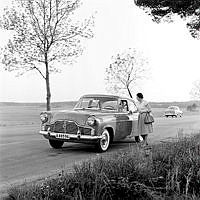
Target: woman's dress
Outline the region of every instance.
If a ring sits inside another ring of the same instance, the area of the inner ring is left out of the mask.
[[[143,100],[142,102],[137,102],[136,105],[139,112],[143,112],[141,113],[139,113],[138,117],[137,132],[138,135],[146,135],[153,132],[153,127],[152,123],[148,124],[145,124],[144,121],[147,111],[151,108],[150,107],[147,101]]]

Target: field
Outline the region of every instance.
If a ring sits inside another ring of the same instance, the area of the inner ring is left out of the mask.
[[[0,127],[3,126],[23,125],[38,124],[40,123],[39,114],[40,116],[41,111],[47,110],[44,103],[0,103]],[[74,106],[76,102],[60,102],[56,103],[52,103],[52,110],[71,110]]]
[[[34,124],[38,124],[40,123],[39,116],[41,112],[42,111],[46,110],[45,104],[43,103],[11,103],[13,102],[4,103],[0,102],[0,127],[4,126],[25,125]],[[175,102],[171,103],[165,102],[158,103],[152,102],[151,104],[154,116],[157,117],[162,117],[163,115],[164,110],[170,105],[178,105],[183,111],[185,116],[186,115],[199,115],[199,112],[188,112],[186,109],[187,105],[189,105],[193,103],[191,102]],[[76,104],[75,100],[70,102],[56,102],[52,103],[52,110],[71,110],[74,106]]]

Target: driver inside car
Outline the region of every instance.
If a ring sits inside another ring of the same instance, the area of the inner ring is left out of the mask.
[[[120,111],[123,112],[128,112],[128,108],[127,101],[121,101],[119,105],[120,107]]]

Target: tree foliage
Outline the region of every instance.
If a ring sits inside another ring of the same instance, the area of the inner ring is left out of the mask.
[[[128,94],[132,99],[132,95],[131,90],[133,90],[135,85],[137,81],[144,78],[145,76],[145,72],[148,70],[144,67],[147,63],[146,59],[144,59],[140,53],[134,49],[128,49],[130,50],[117,54],[118,55],[112,57],[112,63],[106,69],[106,74],[107,90],[113,93],[117,93],[122,92],[120,93],[128,92]]]
[[[200,80],[196,80],[193,85],[193,87],[190,93],[193,98],[199,100],[200,100]]]
[[[199,106],[195,103],[194,103],[190,105],[188,105],[186,109],[188,110],[186,111],[194,112],[192,111],[197,111],[198,107]]]
[[[200,37],[200,1],[198,0],[134,0],[137,6],[138,6],[145,9],[145,8],[149,8],[151,12],[149,12],[153,17],[153,18],[156,22],[160,22],[163,18],[167,17],[168,18],[174,14],[177,14],[184,18],[190,18],[190,19],[187,25],[193,37],[198,38]]]
[[[2,62],[4,65],[4,69],[8,71],[17,71],[19,76],[29,71],[35,70],[38,71],[42,78],[45,80],[47,93],[47,110],[50,110],[50,100],[51,96],[50,87],[50,79],[49,74],[53,72],[57,72],[61,71],[60,64],[67,64],[72,61],[81,54],[83,49],[81,43],[81,38],[91,38],[93,35],[91,28],[93,24],[93,18],[86,19],[82,22],[73,22],[73,15],[75,11],[80,5],[80,0],[71,0],[67,1],[63,0],[16,0],[12,8],[6,8],[1,20],[1,27],[7,30],[11,30],[13,33],[13,37],[9,40],[7,45],[2,50]]]

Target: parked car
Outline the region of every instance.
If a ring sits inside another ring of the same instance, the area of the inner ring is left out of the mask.
[[[124,139],[133,132],[137,130],[137,123],[138,113],[132,113],[136,110],[135,103],[132,99],[111,95],[100,95],[96,94],[94,95],[85,95],[81,97],[75,106],[73,110],[51,111],[45,111],[40,114],[41,124],[41,128],[40,132],[45,138],[49,140],[49,144],[54,148],[61,148],[64,142],[86,143],[95,145],[99,152],[103,152],[107,150],[112,142],[118,141]]]
[[[164,115],[164,116],[169,117],[169,116],[174,117],[179,117],[177,116],[182,117],[183,113],[183,110],[182,112],[178,106],[170,106],[165,110]]]

